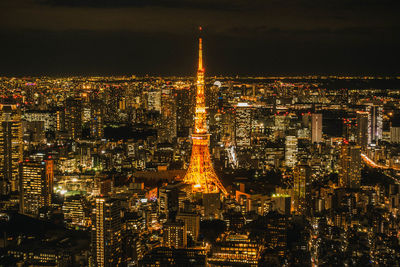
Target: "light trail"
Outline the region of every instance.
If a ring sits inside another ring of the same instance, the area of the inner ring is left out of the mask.
[[[383,172],[386,176],[392,179],[398,183],[400,183],[400,180],[389,173],[386,171],[393,170],[399,171],[400,169],[399,167],[390,167],[385,165],[379,164],[378,164],[373,161],[367,156],[365,154],[361,153],[361,156],[365,163],[369,166],[373,168],[387,170]]]
[[[376,163],[367,156],[365,154],[361,153],[361,156],[365,163],[369,166],[375,168],[386,169],[390,169],[398,171],[400,171],[400,167],[391,167],[386,165],[378,164]]]

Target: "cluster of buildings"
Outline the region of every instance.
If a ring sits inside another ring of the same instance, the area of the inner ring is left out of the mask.
[[[235,78],[223,77],[205,78],[200,40],[199,63],[197,79],[179,77],[142,77],[0,78],[0,223],[2,231],[0,265],[13,266],[243,266],[373,265],[391,266],[399,262],[400,202],[400,90],[371,88],[370,82],[398,84],[398,79],[362,77],[349,79],[345,77]],[[15,226],[26,223],[23,231]]]

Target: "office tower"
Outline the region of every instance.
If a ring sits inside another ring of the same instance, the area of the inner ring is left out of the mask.
[[[322,114],[312,114],[311,125],[312,139],[312,143],[320,143],[322,140]]]
[[[161,91],[159,90],[151,90],[153,91],[149,91],[148,94],[147,101],[149,111],[150,110],[161,112]]]
[[[45,137],[44,122],[42,121],[32,121],[30,122],[26,122],[26,128],[25,132],[29,137],[29,141],[33,144],[38,144],[43,143],[43,140],[44,142],[46,135]]]
[[[383,124],[382,113],[383,108],[379,106],[371,105],[366,108],[366,109],[369,114],[368,115],[368,143],[371,144],[377,144],[380,139],[381,141],[382,137],[382,128]]]
[[[166,215],[166,219],[173,220],[174,220],[179,208],[179,197],[180,189],[184,186],[180,183],[175,183],[177,184],[169,184],[165,186],[162,186],[159,190],[158,203],[159,213],[162,214]]]
[[[141,234],[137,233],[133,233],[135,234],[128,234],[128,235],[124,237],[125,249],[125,257],[129,267],[129,262],[136,263],[143,258],[143,254],[148,251],[145,251],[146,248],[142,242]],[[133,265],[136,266],[138,265]]]
[[[235,107],[235,142],[237,147],[249,147],[251,144],[252,116],[253,108],[246,103],[238,103]]]
[[[44,124],[44,131],[55,131],[57,126],[57,113],[52,111],[34,110],[29,110],[24,112],[23,116],[26,121],[31,122],[43,122]]]
[[[219,217],[219,213],[221,206],[221,197],[219,193],[206,193],[203,196],[204,217],[211,219],[217,218]]]
[[[163,89],[161,97],[162,106],[161,107],[161,113],[160,124],[158,128],[158,138],[160,142],[168,142],[172,143],[172,142],[177,135],[177,124],[176,115],[177,117],[176,109],[175,100],[173,95],[170,89]]]
[[[178,249],[162,247],[156,247],[144,256],[143,259],[139,261],[139,267],[148,267],[153,266],[157,267],[166,266],[183,266],[202,267],[207,266],[206,256],[206,252],[204,250],[194,249]]]
[[[54,160],[50,159],[44,160],[45,164],[45,181],[43,189],[43,195],[45,206],[49,206],[51,203],[54,185]],[[43,166],[43,162],[42,160],[42,164]]]
[[[35,161],[28,160],[21,163],[20,166],[20,209],[21,213],[28,215],[34,216],[38,215],[39,208],[44,207],[50,206],[51,202],[51,198],[53,187],[54,169],[53,164],[53,160]]]
[[[56,111],[56,128],[57,132],[64,132],[66,127],[65,109],[60,109]]]
[[[339,182],[340,186],[348,188],[360,188],[361,172],[362,167],[361,160],[361,147],[356,145],[350,145],[346,143],[342,143],[340,158],[340,163]]]
[[[400,143],[400,127],[395,127],[391,126],[390,129],[390,141],[393,143]]]
[[[83,196],[79,194],[74,194],[76,195],[67,195],[65,196],[62,208],[63,213],[64,217],[64,222],[68,227],[72,228],[74,227],[85,226],[85,217],[86,219],[85,212],[84,198]]]
[[[163,224],[163,246],[173,248],[185,248],[187,245],[187,231],[185,223],[182,221],[169,221]]]
[[[217,241],[212,247],[211,251],[212,255],[208,260],[209,266],[249,266],[254,267],[258,266],[258,262],[260,259],[263,246],[257,242],[250,240],[248,236],[246,235],[230,234],[223,238],[223,240]]]
[[[176,219],[184,222],[186,228],[187,234],[191,236],[193,240],[193,241],[197,241],[199,233],[200,225],[200,216],[198,213],[191,211],[180,211],[177,216]]]
[[[294,167],[297,162],[297,155],[298,149],[297,145],[298,141],[296,136],[286,136],[285,141],[285,158],[286,166],[291,168]]]
[[[195,120],[194,130],[192,134],[192,152],[189,166],[186,174],[184,178],[185,183],[192,185],[192,192],[209,193],[221,192],[227,196],[227,192],[220,181],[212,165],[209,149],[209,137],[206,124],[205,90],[204,70],[202,56],[202,39],[199,37],[199,56],[197,76],[196,97]]]
[[[77,97],[73,97],[75,98],[69,98],[66,100],[65,107],[65,122],[66,126],[65,129],[68,133],[69,137],[72,139],[76,139],[81,137],[82,133],[82,108],[81,99]]]
[[[298,164],[294,169],[293,176],[293,183],[294,181],[293,190],[294,206],[294,210],[296,214],[303,214],[307,212],[310,203],[309,203],[311,195],[311,169],[308,165],[304,164]]]
[[[290,215],[291,207],[291,199],[290,195],[280,194],[273,194],[272,197],[272,202],[273,204],[272,209],[277,212],[284,215]]]
[[[1,104],[0,107],[0,195],[8,195],[9,193],[18,191],[19,181],[19,163],[23,158],[23,147],[22,138],[23,134],[21,120],[21,113],[20,108],[16,105],[5,105]]]
[[[119,201],[105,197],[99,197],[95,199],[92,224],[92,246],[93,252],[92,254],[95,267],[106,267],[121,266],[122,262],[122,240],[121,231],[122,227],[121,220],[121,209]]]
[[[227,230],[232,231],[237,231],[239,230],[245,225],[246,221],[244,216],[242,213],[231,209],[226,212],[222,214],[224,220],[226,224]]]
[[[188,89],[184,88],[182,89],[178,89],[174,90],[176,111],[176,115],[177,137],[189,137],[189,128],[192,127],[193,117],[193,109],[190,104],[192,101],[192,91]]]
[[[104,135],[104,128],[103,130],[104,124],[104,105],[103,101],[99,100],[92,100],[90,104],[90,111],[91,115],[90,120],[90,127],[91,137],[94,139],[102,139]]]
[[[266,227],[267,231],[266,238],[266,246],[267,248],[276,250],[279,256],[284,256],[287,249],[287,233],[288,221],[287,216],[281,214],[277,212],[270,212],[265,216],[266,222]]]
[[[368,131],[369,119],[369,112],[359,111],[357,112],[356,123],[356,144],[360,146],[364,152],[365,151],[367,150],[369,137]]]
[[[206,104],[208,108],[211,112],[216,112],[214,111],[218,110],[219,104],[219,89],[221,85],[222,84],[218,81],[216,81],[213,85],[207,88],[206,89]]]

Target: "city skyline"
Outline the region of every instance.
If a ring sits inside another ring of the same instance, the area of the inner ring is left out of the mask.
[[[143,267],[206,267],[400,266],[400,77],[398,73],[398,51],[397,2],[390,0],[289,0],[285,2],[256,0],[34,0],[2,0],[0,7],[0,53],[0,266]]]

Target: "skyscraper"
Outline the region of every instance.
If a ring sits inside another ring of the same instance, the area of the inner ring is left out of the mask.
[[[310,203],[309,203],[311,195],[311,169],[308,165],[304,164],[298,164],[294,169],[294,184],[293,188],[294,202],[294,210],[296,214],[304,214],[308,208]]]
[[[368,122],[369,112],[359,111],[357,112],[356,133],[356,141],[357,145],[361,146],[362,150],[364,151],[367,149],[368,145],[369,136],[368,131]]]
[[[161,91],[159,90],[153,90],[148,92],[147,102],[149,111],[150,110],[152,110],[156,111],[161,112]]]
[[[198,241],[197,240],[199,234],[200,224],[200,216],[198,213],[191,211],[180,211],[177,216],[177,220],[182,220],[185,224],[186,229],[187,233],[191,236],[194,241]]]
[[[82,134],[82,106],[81,99],[77,97],[73,97],[75,98],[68,98],[65,105],[66,107],[65,111],[65,115],[66,131],[68,131],[69,137],[72,139],[80,138]]]
[[[163,229],[164,232],[163,237],[163,246],[167,247],[180,248],[185,248],[187,245],[187,233],[186,224],[182,221],[170,221],[165,223],[164,222]]]
[[[192,98],[192,90],[191,90],[185,88],[179,89],[174,90],[175,101],[176,111],[176,116],[177,137],[187,137],[189,134],[189,129],[192,124],[193,118],[193,110],[190,105]]]
[[[393,143],[400,143],[400,127],[392,126],[390,128],[390,141]]]
[[[6,195],[10,193],[18,191],[19,181],[19,162],[21,162],[23,158],[22,129],[20,108],[16,105],[0,105],[0,195]]]
[[[298,148],[297,146],[298,140],[296,136],[286,136],[285,143],[285,158],[286,166],[290,167],[294,167],[297,161],[297,154]]]
[[[85,224],[84,196],[83,198],[83,196],[79,194],[74,194],[76,195],[71,195],[65,196],[62,208],[64,219],[65,224],[70,227],[80,226],[84,226]]]
[[[53,160],[33,161],[28,160],[21,163],[20,168],[20,209],[21,213],[28,215],[35,216],[38,214],[39,208],[43,207],[50,206],[51,202],[51,198],[53,187],[53,179],[54,175]]]
[[[102,139],[104,134],[104,128],[103,130],[104,122],[104,103],[100,100],[93,100],[91,103],[90,113],[91,113],[90,121],[90,125],[91,137],[95,139]]]
[[[368,142],[369,144],[374,143],[374,144],[378,143],[378,141],[382,139],[382,130],[383,124],[382,111],[382,107],[373,105],[369,105],[366,110],[367,110],[368,114]]]
[[[249,147],[251,144],[251,139],[252,117],[252,107],[250,106],[246,103],[238,103],[235,107],[235,142],[237,147]]]
[[[176,109],[175,100],[171,89],[163,89],[161,97],[161,113],[160,124],[158,133],[158,137],[161,142],[172,142],[175,137],[176,139],[177,133],[177,125],[176,114],[177,116]]]
[[[197,76],[196,106],[195,111],[195,121],[194,130],[192,136],[192,153],[189,167],[184,178],[184,182],[192,185],[192,191],[204,193],[221,192],[226,195],[227,193],[216,174],[212,165],[209,149],[209,136],[207,132],[206,121],[205,90],[204,72],[202,54],[202,38],[199,38],[199,58]]]
[[[121,266],[122,262],[122,239],[121,232],[122,228],[121,219],[121,208],[118,200],[111,199],[106,197],[99,197],[95,199],[95,207],[93,211],[92,230],[92,238],[93,260],[96,267],[106,267]]]
[[[246,235],[232,234],[224,236],[222,240],[219,240],[213,244],[211,252],[213,252],[211,256],[208,260],[209,266],[251,266],[249,267],[257,266],[263,249],[263,245],[256,241],[252,240]]]
[[[361,147],[356,145],[351,145],[345,142],[341,146],[340,163],[339,182],[340,186],[348,188],[360,188],[361,172],[362,167],[361,164]]]
[[[312,114],[311,126],[312,138],[312,143],[320,143],[322,140],[322,114]]]

